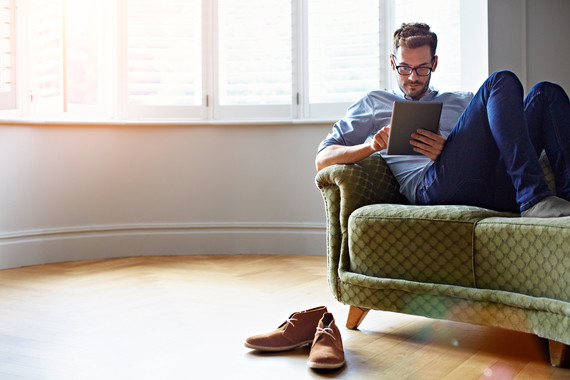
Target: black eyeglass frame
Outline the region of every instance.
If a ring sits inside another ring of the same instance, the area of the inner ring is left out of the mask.
[[[407,76],[411,75],[414,70],[418,76],[425,77],[429,76],[432,73],[435,62],[433,63],[431,67],[420,66],[418,67],[413,67],[405,65],[397,65],[395,58],[395,57],[392,53],[391,58],[393,63],[395,67],[398,74],[400,75]],[[423,74],[422,74],[417,70],[427,70],[427,73]],[[409,70],[409,72],[405,72],[403,73],[402,74],[401,69],[405,69]],[[432,57],[432,63],[435,59],[435,57]]]

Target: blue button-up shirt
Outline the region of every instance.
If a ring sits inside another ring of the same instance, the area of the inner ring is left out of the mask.
[[[393,101],[410,100],[400,89],[389,92],[380,90],[370,92],[361,99],[349,107],[344,118],[335,123],[331,133],[319,144],[318,152],[330,145],[342,145],[349,146],[361,144],[370,139],[383,127],[390,124],[393,105]],[[421,155],[387,155],[383,149],[380,153],[387,163],[400,185],[400,192],[408,199],[411,204],[415,204],[415,195],[416,189],[428,167],[433,163],[428,157]],[[463,92],[452,92],[440,93],[432,88],[418,101],[435,101],[443,103],[440,130],[442,136],[446,138],[473,97],[473,93]]]

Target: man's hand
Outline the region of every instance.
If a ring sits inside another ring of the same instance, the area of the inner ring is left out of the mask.
[[[386,149],[388,142],[389,135],[390,131],[390,125],[389,125],[382,128],[374,135],[372,140],[370,141],[370,145],[372,149],[376,152],[380,151],[381,150]]]
[[[414,151],[418,152],[428,157],[434,162],[442,152],[446,139],[438,133],[437,134],[427,130],[422,129],[418,129],[417,133],[413,133],[411,136],[410,144],[414,146]]]
[[[390,126],[386,126],[376,133],[370,141],[366,141],[360,144],[351,146],[337,145],[329,145],[318,153],[315,162],[317,170],[321,170],[324,168],[334,164],[350,164],[358,162],[376,152],[386,148],[390,130]]]

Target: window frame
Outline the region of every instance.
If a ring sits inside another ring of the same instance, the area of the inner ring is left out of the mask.
[[[55,120],[124,121],[160,121],[219,122],[254,120],[280,121],[293,120],[335,120],[341,117],[352,102],[314,103],[309,103],[309,56],[308,31],[309,27],[308,0],[291,0],[291,29],[292,49],[291,56],[292,94],[290,103],[285,105],[220,105],[218,88],[219,82],[218,31],[218,0],[201,0],[202,23],[202,85],[201,104],[193,106],[140,106],[128,104],[128,93],[126,76],[128,71],[127,52],[127,1],[101,0],[102,14],[111,15],[102,28],[105,32],[100,37],[100,66],[99,71],[101,87],[99,106],[70,106],[67,112],[48,115],[37,114],[33,98],[33,88],[28,75],[32,57],[29,49],[31,36],[27,28],[30,22],[29,0],[22,0],[16,8],[16,0],[9,0],[13,6],[11,10],[13,41],[13,85],[10,94],[0,93],[0,100],[14,111],[2,110],[0,117],[16,115],[23,118]],[[380,48],[379,61],[380,81],[378,89],[393,88],[393,83],[388,58],[391,48],[391,34],[393,30],[395,0],[379,0],[379,20],[385,19],[380,28],[380,40],[385,46]],[[461,10],[462,53],[474,58],[472,52],[464,48],[464,37],[474,38],[464,31],[465,14],[477,8],[486,25],[486,3],[483,7],[481,0]],[[467,72],[479,69],[479,76],[488,75],[478,62],[482,62],[487,69],[488,57],[486,48],[478,61],[468,60],[470,66],[461,70],[462,85],[467,77],[470,84],[475,80]],[[473,26],[472,22],[465,24]]]
[[[11,74],[10,77],[10,91],[0,91],[0,110],[9,110],[17,108],[18,82],[17,77],[19,72],[16,59],[17,53],[17,42],[16,4],[16,0],[8,0],[8,19],[10,34],[9,40],[10,49],[9,53],[10,57],[9,69]],[[4,54],[6,52],[0,52],[0,54]]]

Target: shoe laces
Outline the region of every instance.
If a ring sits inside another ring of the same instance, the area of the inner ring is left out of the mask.
[[[287,318],[286,323],[292,325],[290,326],[295,327],[294,323],[291,321],[296,321],[299,319],[295,318],[289,317],[291,318]]]
[[[321,334],[326,334],[333,338],[335,341],[336,339],[337,338],[333,335],[334,333],[334,332],[331,327],[320,328],[322,327],[317,327],[316,332],[317,335]]]

